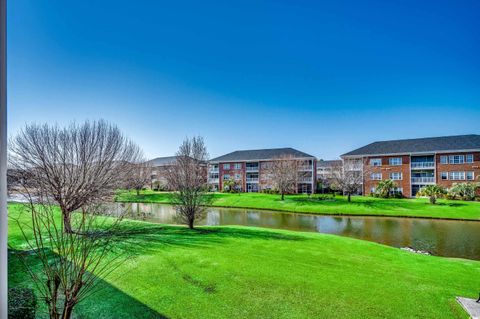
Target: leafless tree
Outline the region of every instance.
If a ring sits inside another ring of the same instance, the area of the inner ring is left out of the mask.
[[[132,172],[132,163],[138,163],[141,156],[140,148],[125,137],[115,125],[100,120],[81,124],[73,123],[66,127],[60,127],[56,125],[39,125],[35,124],[27,125],[10,141],[9,163],[22,177],[23,187],[38,197],[51,197],[61,209],[65,231],[69,232],[73,231],[70,219],[72,212],[85,206],[104,201],[112,197],[115,191]]]
[[[190,229],[193,229],[195,220],[203,217],[206,207],[211,203],[212,197],[208,190],[206,164],[208,157],[208,153],[203,138],[199,136],[198,137],[186,138],[176,154],[176,162],[167,169],[166,176],[168,187],[174,191],[171,194],[171,200],[180,219],[187,224]]]
[[[267,166],[266,172],[272,181],[275,188],[277,188],[281,196],[281,200],[284,201],[284,195],[290,193],[294,193],[296,189],[297,185],[297,181],[299,176],[298,172],[299,166],[299,162],[291,156],[283,156],[276,158],[271,162]]]
[[[358,193],[362,189],[363,183],[363,174],[362,170],[357,169],[353,169],[347,165],[339,165],[332,166],[332,182],[331,187],[338,190],[343,192],[344,195],[347,195],[348,202],[351,202],[351,195]]]
[[[31,259],[26,260],[28,254],[22,253],[17,254],[23,261],[41,297],[45,301],[51,319],[70,319],[74,309],[77,304],[97,290],[97,278],[106,276],[116,269],[125,259],[130,257],[127,251],[119,252],[113,250],[120,237],[122,212],[109,215],[110,210],[105,206],[94,204],[88,204],[70,215],[70,225],[79,231],[73,232],[65,232],[63,222],[58,207],[46,197],[30,197],[30,203],[24,205],[24,211],[17,220],[31,254],[39,261],[41,266],[39,271],[35,263],[31,263]],[[23,214],[28,214],[28,218],[24,218]]]
[[[150,163],[142,160],[138,163],[132,164],[131,173],[126,178],[126,183],[125,187],[128,189],[132,189],[136,190],[137,196],[140,194],[140,190],[142,190],[145,186],[151,182],[152,168]]]

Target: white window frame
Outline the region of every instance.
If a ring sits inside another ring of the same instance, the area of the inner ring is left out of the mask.
[[[389,165],[394,166],[399,166],[403,164],[402,157],[391,157],[393,158],[389,158]]]
[[[379,167],[377,166],[382,166],[382,159],[380,158],[374,158],[370,159],[370,166]],[[375,163],[379,163],[380,164],[375,164]]]
[[[237,174],[234,175],[235,180],[241,180],[242,179],[242,175],[237,173]]]
[[[223,166],[223,170],[230,170],[230,164],[228,163],[224,163]]]
[[[370,177],[372,181],[373,180],[382,180],[382,173],[372,173]],[[379,176],[379,178],[375,178],[378,176]]]
[[[449,180],[465,180],[465,172],[459,171],[455,171],[453,172],[449,172]],[[456,176],[457,175],[459,176]]]
[[[447,155],[443,155],[441,156],[440,157],[440,164],[448,164],[449,162],[449,157]]]
[[[443,180],[447,180],[449,179],[449,175],[448,172],[440,172],[440,179]],[[444,177],[446,178],[443,178]]]
[[[230,180],[230,174],[224,174],[223,177],[224,182],[226,180]]]
[[[475,175],[474,171],[467,171],[466,173],[465,171],[465,176],[466,180],[473,181],[471,180],[475,180]],[[469,175],[471,175],[471,178],[469,178]]]
[[[393,180],[403,180],[403,176],[402,172],[391,172],[390,175],[390,179]],[[396,175],[397,175],[397,173],[399,178],[395,178],[392,176]]]
[[[465,162],[468,163],[473,163],[474,161],[474,155],[472,154],[467,154],[466,157]]]
[[[449,164],[464,164],[465,162],[465,156],[463,155],[450,155],[449,158]]]
[[[235,170],[239,170],[242,169],[242,164],[240,163],[234,163],[234,168]]]
[[[371,187],[370,191],[371,193],[375,193],[376,192],[376,188],[375,187]]]

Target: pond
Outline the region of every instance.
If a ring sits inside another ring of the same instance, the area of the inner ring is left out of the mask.
[[[480,260],[480,222],[472,221],[445,220],[412,218],[380,217],[363,217],[315,215],[250,209],[222,208],[209,208],[204,219],[198,222],[198,225],[220,226],[225,225],[239,225],[291,230],[316,232],[344,236],[371,241],[395,247],[410,247],[416,250],[427,251],[434,255],[449,257],[457,257]],[[130,218],[156,223],[169,224],[178,224],[173,206],[161,204],[135,204],[117,204],[127,206]]]

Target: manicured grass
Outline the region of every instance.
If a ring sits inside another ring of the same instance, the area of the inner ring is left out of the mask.
[[[434,218],[480,220],[480,202],[472,202],[452,200],[438,200],[437,205],[432,205],[425,198],[413,199],[383,199],[359,196],[352,197],[352,202],[348,202],[345,196],[338,196],[334,197],[314,195],[310,197],[306,195],[288,195],[282,202],[279,195],[275,195],[256,193],[241,193],[237,194],[221,193],[215,193],[212,206],[225,207],[235,207],[265,209],[305,213],[324,214],[367,215]],[[165,192],[156,192],[148,190],[137,196],[135,192],[119,192],[115,200],[122,202],[169,203],[169,194]]]
[[[476,297],[480,286],[480,262],[419,255],[374,243],[329,235],[237,227],[204,227],[191,231],[184,227],[166,226],[131,221],[127,225],[133,232],[117,243],[118,250],[135,248],[136,258],[128,260],[112,275],[101,279],[102,290],[86,300],[78,309],[77,316],[83,318],[153,318],[163,316],[170,318],[466,318],[465,312],[454,301],[455,296]],[[18,261],[11,255],[9,271],[10,285],[30,285],[29,281]],[[22,239],[15,222],[11,222],[9,226],[11,246],[16,249],[22,249]],[[9,213],[12,218],[19,217],[20,205],[9,205]],[[24,221],[28,221],[28,216],[23,216]]]

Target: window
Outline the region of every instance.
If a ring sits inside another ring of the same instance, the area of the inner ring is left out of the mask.
[[[449,156],[449,164],[463,164],[464,162],[464,155],[453,155]]]
[[[466,179],[469,180],[474,180],[474,173],[473,171],[469,171],[467,172],[466,173]]]
[[[400,172],[393,172],[391,173],[390,174],[390,179],[393,180],[402,180],[402,173]]]
[[[396,187],[392,189],[391,194],[394,195],[399,195],[403,194],[403,188],[399,187]]]
[[[223,169],[225,170],[229,170],[230,168],[230,164],[223,164]]]
[[[397,157],[393,158],[389,158],[389,165],[402,165],[402,158],[400,157]]]
[[[465,180],[465,172],[450,172],[449,175],[449,179],[452,180]]]
[[[230,175],[228,174],[224,174],[223,176],[223,180],[229,180],[230,179]]]
[[[440,156],[440,163],[443,164],[448,164],[448,156]]]
[[[473,154],[467,154],[466,157],[466,163],[473,163],[474,159]]]
[[[373,186],[370,190],[371,193],[375,193],[376,192],[376,188],[374,187]]]
[[[210,179],[217,179],[219,178],[219,174],[217,173],[210,173],[209,176]]]
[[[371,180],[381,180],[382,178],[382,174],[380,173],[372,173],[371,176]]]
[[[442,172],[440,173],[441,177],[441,180],[448,180],[448,173],[446,172]]]
[[[235,180],[240,180],[241,178],[241,174],[235,174]]]
[[[381,159],[379,158],[373,158],[375,159],[370,159],[370,165],[373,166],[381,166]]]
[[[238,170],[242,169],[242,164],[240,163],[235,163],[234,165],[234,169]]]

